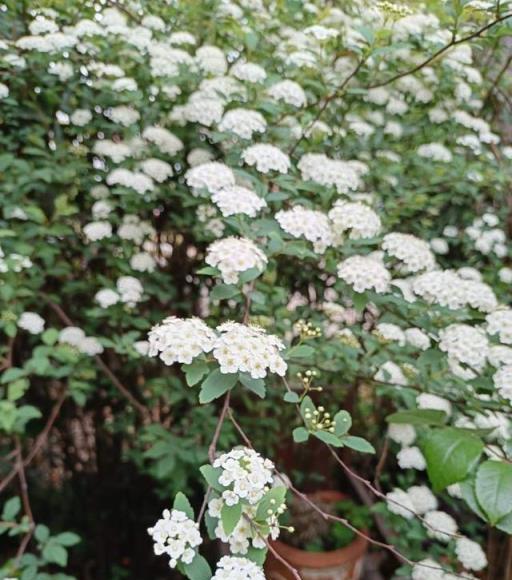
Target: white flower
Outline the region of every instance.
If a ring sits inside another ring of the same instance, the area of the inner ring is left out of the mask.
[[[275,218],[283,230],[295,238],[303,237],[307,240],[313,243],[315,252],[322,253],[332,244],[332,233],[327,216],[321,212],[307,209],[298,205],[289,210],[283,210],[276,213]]]
[[[77,347],[80,352],[89,356],[95,356],[101,354],[104,350],[103,346],[96,337],[84,337],[84,339],[78,343]]]
[[[225,113],[221,121],[218,126],[219,131],[231,132],[244,139],[251,139],[254,133],[264,133],[266,130],[267,124],[265,119],[261,113],[247,109],[240,108],[236,109],[233,109]]]
[[[416,401],[418,408],[423,409],[430,409],[443,411],[449,416],[451,415],[452,411],[451,403],[447,400],[439,396],[433,394],[427,393],[421,393],[416,397]]]
[[[54,63],[50,63],[48,70],[49,74],[53,75],[58,76],[60,81],[64,82],[68,80],[73,76],[74,72],[73,68],[71,64],[66,62],[58,62]]]
[[[143,194],[154,189],[154,184],[152,179],[143,173],[139,172],[134,172],[124,168],[118,168],[108,174],[106,181],[108,185],[119,185],[123,187],[134,189],[138,193],[142,195]]]
[[[484,569],[487,565],[487,560],[486,555],[481,546],[477,543],[465,537],[456,538],[455,550],[457,558],[464,567],[470,570],[479,571]]]
[[[260,210],[267,206],[267,202],[253,191],[245,187],[234,185],[220,190],[213,194],[211,199],[219,208],[224,217],[228,217],[231,215],[244,214],[254,218]]]
[[[181,140],[165,128],[156,126],[151,126],[145,128],[141,136],[146,140],[156,145],[161,152],[168,155],[173,156],[183,149],[184,146]]]
[[[107,308],[119,302],[120,298],[119,294],[115,290],[105,288],[99,291],[95,295],[94,300],[99,304],[101,308]]]
[[[142,300],[143,286],[137,278],[130,276],[122,276],[117,280],[116,285],[117,291],[120,295],[121,301],[131,307]]]
[[[427,535],[433,538],[446,543],[458,532],[458,527],[456,521],[450,515],[445,512],[437,510],[433,510],[425,514],[424,519],[424,524],[426,528]]]
[[[191,94],[187,103],[182,110],[183,118],[190,122],[197,123],[210,127],[221,121],[224,109],[224,103],[218,96],[199,91]],[[179,122],[181,121],[179,117],[180,107],[175,107],[172,118]]]
[[[359,167],[349,161],[336,160],[330,159],[323,154],[309,153],[302,156],[298,164],[303,180],[310,180],[328,187],[335,187],[338,193],[345,194],[353,190],[358,189],[361,183],[360,176],[362,173]]]
[[[336,234],[344,232],[348,230],[350,233],[349,237],[352,239],[371,238],[379,234],[381,227],[381,222],[379,217],[371,208],[364,204],[359,202],[351,202],[337,201],[334,206],[329,212],[328,216],[333,223],[333,230]]]
[[[406,491],[413,504],[415,512],[421,515],[438,508],[438,503],[437,499],[430,489],[424,485],[417,485],[411,487]]]
[[[70,120],[73,125],[80,127],[87,125],[92,119],[92,114],[90,110],[86,109],[77,109],[70,115]]]
[[[491,335],[498,335],[500,342],[507,344],[512,344],[512,309],[499,309],[486,316],[487,328],[487,332]]]
[[[502,267],[498,272],[498,276],[500,280],[501,281],[506,284],[511,284],[512,282],[512,268],[506,267]]]
[[[156,261],[151,255],[146,252],[140,252],[133,255],[130,260],[130,265],[132,269],[137,271],[144,272],[153,272],[156,267]]]
[[[389,255],[394,257],[400,261],[404,271],[408,273],[414,273],[423,270],[432,270],[435,266],[436,262],[428,243],[410,234],[394,233],[385,235],[382,244],[382,249]]]
[[[244,238],[229,237],[224,239],[213,242],[208,248],[205,260],[208,265],[216,267],[220,270],[223,281],[227,284],[236,284],[239,280],[239,274],[248,270],[255,268],[260,272],[264,270],[267,263],[267,257],[251,240]]]
[[[284,174],[288,173],[291,164],[288,155],[275,146],[267,144],[257,144],[249,147],[243,151],[241,156],[244,162],[251,166],[255,166],[260,173],[267,173],[274,171]]]
[[[390,423],[388,429],[388,437],[393,441],[403,446],[410,446],[415,441],[416,437],[416,432],[413,426],[409,424],[402,424]]]
[[[265,575],[263,569],[253,562],[246,558],[230,556],[223,556],[219,561],[214,575],[211,580],[265,580]]]
[[[253,83],[260,83],[264,81],[267,76],[266,72],[260,65],[252,63],[239,61],[232,66],[230,70],[230,74],[242,81]]]
[[[278,352],[284,349],[283,343],[275,336],[266,334],[264,330],[258,327],[229,322],[216,327],[220,335],[215,342],[213,354],[219,364],[221,373],[229,373],[244,372],[250,374],[252,378],[265,378],[269,372],[284,376],[288,366]]]
[[[207,189],[209,193],[215,193],[226,187],[230,187],[235,185],[235,177],[232,170],[225,164],[217,162],[207,162],[196,166],[188,170],[185,175],[187,185],[192,188],[192,193],[197,196],[200,190]]]
[[[452,160],[452,155],[450,151],[443,145],[439,143],[431,143],[429,144],[425,144],[418,147],[417,152],[420,157],[431,159],[435,161],[447,163]]]
[[[197,50],[195,57],[199,66],[203,71],[217,76],[226,74],[227,68],[227,62],[222,50],[214,46],[204,45]]]
[[[112,227],[110,223],[105,221],[96,221],[85,225],[83,228],[83,232],[87,239],[87,240],[92,242],[111,237],[112,235]]]
[[[436,562],[432,559],[428,558],[420,561],[414,564],[412,572],[412,580],[445,580],[445,575],[443,570],[441,566]]]
[[[77,347],[86,337],[85,332],[81,328],[77,327],[70,326],[62,329],[59,334],[59,343],[66,344]]]
[[[26,311],[21,314],[17,322],[17,326],[22,329],[34,335],[42,333],[44,329],[45,324],[45,320],[38,314],[33,312]]]
[[[154,551],[156,555],[160,555],[164,553],[168,554],[170,558],[169,564],[171,568],[175,568],[178,562],[191,563],[196,553],[196,549],[202,542],[201,535],[199,529],[199,524],[190,519],[184,512],[175,509],[171,510],[164,510],[162,516],[153,527],[147,529],[154,542]]]
[[[506,365],[501,368],[493,375],[493,379],[494,385],[501,397],[502,397],[512,402],[512,365]]]
[[[176,362],[190,364],[194,358],[201,354],[210,352],[214,346],[217,335],[206,324],[197,318],[181,319],[171,316],[165,319],[158,325],[154,326],[148,334],[149,348],[148,355],[153,357],[158,355],[166,365],[171,365]]]
[[[136,341],[133,345],[134,349],[142,356],[148,356],[150,346],[148,341],[144,340],[139,340],[141,341]]]
[[[165,162],[159,159],[154,158],[150,158],[143,161],[140,166],[143,172],[157,182],[161,183],[165,181],[173,175],[173,171],[172,166]]]
[[[425,459],[423,455],[418,447],[404,447],[397,455],[397,460],[400,468],[405,469],[414,469],[422,471],[426,469],[426,463]]]
[[[473,369],[479,371],[485,366],[489,348],[488,340],[484,331],[480,329],[464,324],[452,324],[439,332],[439,349],[447,353],[448,357],[454,359],[458,362],[469,366]]]
[[[392,361],[388,361],[380,366],[373,378],[377,381],[402,386],[407,385],[407,379],[404,374],[401,368],[397,364]]]
[[[402,329],[398,326],[394,324],[390,323],[378,323],[375,329],[376,335],[385,341],[391,342],[395,341],[401,346],[405,346],[405,335]]]
[[[361,293],[371,289],[380,294],[387,292],[389,288],[389,284],[391,280],[391,275],[383,265],[379,261],[367,256],[353,256],[346,259],[338,265],[338,277],[345,281],[349,285],[357,292]]]
[[[282,101],[287,104],[297,108],[301,108],[307,104],[307,99],[304,91],[298,83],[288,80],[283,80],[271,86],[267,92],[269,96],[275,100]]]
[[[194,148],[188,153],[187,158],[187,162],[191,168],[207,163],[213,160],[214,156],[209,150],[201,148]]]
[[[121,105],[107,110],[104,114],[114,122],[124,126],[128,127],[132,125],[137,122],[140,118],[140,113],[135,109],[131,107]]]
[[[316,39],[321,41],[331,39],[337,37],[339,34],[339,30],[338,30],[320,25],[314,25],[304,29],[304,34],[313,36]]]
[[[123,218],[123,223],[119,228],[117,234],[122,239],[133,241],[136,244],[141,244],[146,236],[152,236],[156,233],[149,222],[143,221],[136,215],[125,215]]]
[[[393,513],[401,516],[407,519],[412,519],[414,516],[414,507],[408,494],[399,488],[395,488],[393,491],[386,494],[386,502],[388,510]]]
[[[431,344],[431,341],[428,335],[419,328],[410,328],[405,330],[405,339],[407,344],[413,347],[421,350],[425,350],[429,348]]]

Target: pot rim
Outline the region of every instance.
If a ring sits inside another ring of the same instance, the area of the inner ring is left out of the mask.
[[[289,545],[279,540],[274,540],[270,542],[273,548],[286,560],[292,565],[308,568],[326,568],[339,565],[357,560],[363,556],[367,549],[368,544],[368,540],[358,535],[349,545],[339,549],[323,552],[309,552]],[[333,502],[345,499],[350,497],[336,490],[321,490],[307,495],[310,497]]]

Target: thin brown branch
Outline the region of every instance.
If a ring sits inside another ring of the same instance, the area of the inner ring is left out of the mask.
[[[34,444],[24,460],[23,461],[23,466],[26,467],[30,464],[40,451],[45,444],[54,423],[58,416],[67,394],[66,388],[64,389],[59,396],[51,411],[45,426],[36,439]],[[4,490],[17,475],[19,468],[18,461],[9,474],[0,482],[0,493]]]
[[[488,90],[484,98],[482,107],[485,107],[489,102],[492,96],[492,94],[499,85],[503,77],[510,66],[512,62],[512,52],[506,60],[492,84]]]
[[[417,72],[429,64],[452,47],[469,41],[480,36],[488,30],[498,24],[506,20],[512,16],[512,12],[497,18],[476,31],[464,37],[457,39],[454,37],[449,43],[442,47],[426,59],[414,67],[392,76],[379,82],[367,86],[368,89],[380,87],[390,84],[399,79]]]
[[[95,355],[94,359],[97,365],[110,380],[117,389],[131,404],[138,412],[145,422],[151,422],[151,416],[149,410],[141,403],[137,400],[129,390],[119,379],[99,355]],[[50,307],[56,314],[62,322],[68,326],[76,326],[70,318],[64,311],[61,306],[51,300],[47,297],[44,297]]]
[[[297,570],[278,553],[272,545],[266,538],[262,538],[266,545],[268,549],[276,559],[286,567],[290,572],[296,580],[302,580]]]
[[[32,537],[35,527],[34,519],[29,497],[28,488],[22,454],[22,450],[20,441],[18,437],[16,437],[17,465],[17,471],[20,483],[20,490],[25,514],[29,521],[29,528],[23,538],[17,551],[16,558],[17,566],[19,563],[21,558],[25,552]]]
[[[223,424],[229,409],[230,398],[231,394],[231,389],[226,394],[224,399],[224,403],[219,417],[213,437],[208,450],[208,456],[211,464],[212,462],[212,465],[215,459],[217,446]]]
[[[384,443],[379,460],[377,464],[374,479],[374,484],[375,488],[381,491],[380,482],[380,478],[386,462],[389,449],[389,440],[386,435]]]

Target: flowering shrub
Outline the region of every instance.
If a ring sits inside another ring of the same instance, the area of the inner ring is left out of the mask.
[[[511,149],[502,133],[501,83],[510,60],[501,39],[509,33],[512,13],[508,2],[433,2],[420,11],[390,2],[312,3],[219,0],[204,2],[73,2],[25,10],[22,2],[1,5],[0,165],[3,175],[0,260],[3,334],[0,413],[3,453],[1,491],[9,490],[0,523],[0,533],[20,540],[0,568],[1,577],[64,578],[53,566],[67,567],[67,549],[80,541],[74,532],[51,533],[31,506],[30,479],[51,466],[55,488],[64,487],[80,472],[101,474],[102,444],[79,453],[90,439],[109,441],[118,462],[153,478],[155,490],[176,500],[149,531],[156,555],[168,554],[170,567],[193,580],[264,578],[263,564],[280,530],[287,494],[308,499],[279,468],[280,445],[290,436],[298,447],[314,440],[347,476],[362,485],[379,529],[376,533],[350,528],[396,558],[395,575],[420,579],[470,577],[486,568],[485,535],[512,534],[511,400],[512,396],[512,313],[508,289],[512,276],[506,226]],[[200,552],[206,533],[230,549],[213,568]],[[58,468],[41,451],[52,447]],[[200,476],[205,493],[197,498]]]

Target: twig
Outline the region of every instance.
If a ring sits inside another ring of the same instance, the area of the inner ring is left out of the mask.
[[[381,491],[380,483],[380,479],[387,457],[389,449],[389,440],[386,435],[384,443],[381,454],[378,462],[376,468],[374,480],[374,484],[375,488]]]
[[[37,438],[32,448],[22,463],[24,467],[28,466],[39,452],[46,442],[48,436],[59,413],[68,392],[64,389],[57,400],[52,409],[49,417],[45,426]],[[5,489],[18,473],[19,468],[18,461],[16,465],[0,483],[0,493]]]
[[[485,107],[488,103],[494,91],[498,86],[507,70],[512,62],[512,53],[507,59],[493,82],[491,86],[488,90],[484,98],[482,107]]]
[[[276,559],[284,565],[288,569],[295,579],[302,580],[297,570],[278,553],[272,545],[266,538],[262,538],[266,545],[268,549]]]
[[[147,408],[135,398],[129,390],[123,384],[98,354],[93,357],[97,364],[103,372],[111,381],[114,385],[141,415],[145,422],[151,422],[151,417]],[[46,301],[50,307],[55,312],[62,322],[69,326],[76,326],[70,318],[64,311],[62,307],[45,296]]]
[[[201,521],[202,521],[209,498],[212,488],[213,487],[209,486],[208,487],[204,496],[202,504],[196,521],[199,525]]]
[[[210,444],[208,451],[208,457],[212,465],[215,459],[217,445],[225,418],[227,413],[229,409],[231,390],[228,390],[225,397],[223,406],[216,427],[213,438]]]
[[[412,68],[390,77],[380,82],[375,83],[368,86],[366,88],[370,89],[384,86],[404,77],[419,71],[445,52],[454,46],[464,43],[480,36],[489,29],[497,24],[506,20],[512,16],[512,13],[508,13],[494,20],[471,34],[456,40],[454,36],[449,43],[438,50],[424,61]]]
[[[22,540],[16,554],[16,562],[18,566],[20,561],[32,537],[35,527],[33,513],[31,507],[24,465],[23,462],[21,445],[18,437],[16,437],[17,465],[17,471],[19,476],[21,496],[25,514],[28,518],[29,522],[29,528]]]

